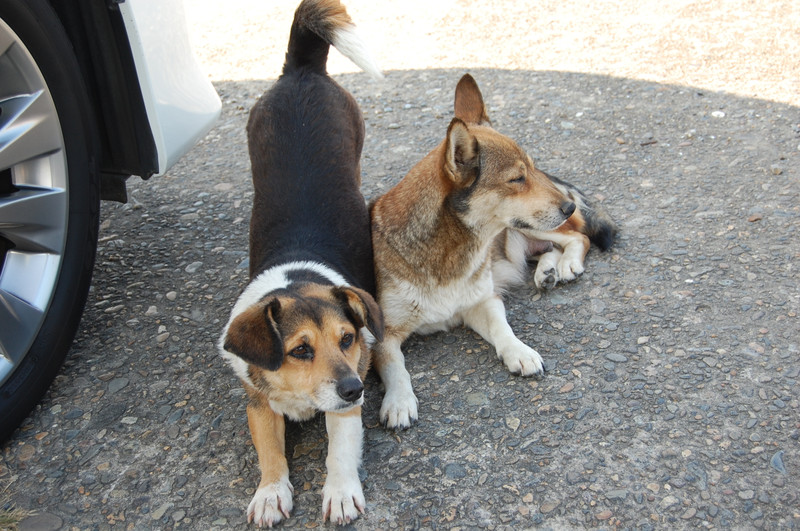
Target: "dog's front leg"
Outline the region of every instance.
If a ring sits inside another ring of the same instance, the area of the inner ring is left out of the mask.
[[[249,427],[258,458],[261,475],[259,486],[248,508],[247,514],[248,522],[255,522],[258,527],[265,525],[269,527],[281,521],[284,517],[288,518],[293,507],[292,493],[293,488],[289,480],[288,465],[285,455],[285,424],[283,415],[276,414],[262,397],[248,403],[247,412]]]
[[[327,469],[327,477],[323,490],[323,521],[328,518],[334,523],[342,525],[357,519],[360,513],[364,513],[365,501],[358,473],[358,467],[361,463],[363,434],[361,407],[357,407],[345,413],[326,412],[326,424],[329,441],[326,463]]]
[[[568,241],[563,242],[559,242],[563,248],[563,256],[559,259],[558,266],[558,275],[560,281],[565,282],[573,280],[579,276],[584,272],[584,264],[585,258],[590,248],[590,241],[588,237],[580,233],[574,232],[569,234]]]
[[[495,347],[498,356],[511,372],[525,376],[535,375],[543,373],[543,361],[539,354],[516,337],[507,321],[504,305],[499,296],[494,295],[483,300],[466,311],[461,315],[465,324],[474,330]]]
[[[404,338],[392,333],[387,329],[384,340],[373,347],[373,362],[380,376],[385,388],[385,394],[380,412],[380,419],[388,428],[401,429],[409,428],[418,416],[418,401],[414,394],[410,376],[405,366],[401,345]]]

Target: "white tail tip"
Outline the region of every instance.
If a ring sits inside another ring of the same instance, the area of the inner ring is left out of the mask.
[[[332,45],[365,72],[377,79],[384,78],[380,68],[368,50],[367,46],[355,30],[354,25],[349,27],[339,28],[335,30]]]

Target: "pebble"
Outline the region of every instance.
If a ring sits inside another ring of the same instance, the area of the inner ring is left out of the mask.
[[[542,514],[546,514],[551,512],[557,508],[561,502],[557,501],[550,501],[552,502],[547,502],[543,503],[540,507],[540,511]]]
[[[145,316],[154,316],[158,314],[158,311],[156,306],[155,305],[150,305],[145,313]]]
[[[114,394],[126,387],[129,383],[129,379],[124,377],[120,378],[116,378],[108,383],[108,394]]]
[[[667,495],[669,496],[664,497],[659,504],[663,509],[667,509],[676,505],[680,503],[680,500],[676,497],[671,495]]]
[[[202,267],[203,263],[199,261],[196,261],[186,266],[185,270],[186,272],[191,274],[195,273]]]
[[[628,361],[627,357],[621,354],[615,353],[610,353],[605,356],[607,360],[609,360],[616,363],[623,363]]]
[[[513,417],[507,417],[506,420],[506,424],[511,431],[516,431],[519,427],[521,422],[519,418]]]
[[[471,406],[476,406],[485,405],[489,403],[489,399],[485,392],[473,392],[468,394],[467,395],[467,404]]]
[[[174,291],[170,291],[166,293],[166,298],[171,301],[172,301],[176,300],[177,296],[177,293]]]
[[[170,509],[173,504],[169,502],[166,502],[157,509],[151,513],[151,518],[154,520],[159,520],[165,515],[166,511]]]
[[[623,500],[627,498],[628,494],[627,489],[618,489],[616,490],[611,490],[606,493],[606,497],[610,500]]]
[[[45,512],[34,514],[20,521],[17,526],[9,527],[9,529],[18,529],[21,531],[57,531],[63,528],[64,521],[59,516]]]
[[[84,415],[84,411],[80,408],[75,408],[64,415],[64,418],[68,420],[73,420],[81,417]]]
[[[783,458],[784,452],[783,450],[779,450],[774,454],[770,460],[770,466],[779,472],[785,475],[788,473],[783,462]]]
[[[457,463],[451,463],[446,465],[444,470],[445,476],[451,479],[459,479],[463,478],[467,476],[467,472],[465,468],[461,465]]]
[[[21,444],[17,451],[17,457],[20,461],[24,462],[30,460],[36,454],[36,450],[34,446],[29,444]]]
[[[743,500],[751,500],[753,499],[755,494],[753,490],[747,489],[749,490],[745,490],[738,492],[738,497]]]

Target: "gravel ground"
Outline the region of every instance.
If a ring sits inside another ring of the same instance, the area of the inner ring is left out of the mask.
[[[466,329],[411,339],[404,350],[420,402],[420,424],[398,434],[377,425],[382,389],[374,373],[367,382],[364,476],[367,513],[352,529],[476,529],[565,528],[648,529],[739,528],[794,529],[800,527],[799,285],[800,232],[800,6],[795,2],[645,2],[511,1],[374,2],[352,0],[347,4],[388,75],[375,83],[332,52],[331,71],[358,99],[368,123],[363,165],[365,196],[374,198],[397,182],[415,161],[440,141],[450,120],[454,85],[467,70],[479,81],[496,128],[517,140],[545,170],[577,184],[604,204],[621,226],[620,239],[608,253],[590,252],[586,273],[577,281],[540,294],[531,281],[508,296],[508,319],[517,334],[544,355],[548,372],[542,380],[512,377],[485,343]],[[146,182],[131,179],[129,204],[105,204],[94,282],[80,331],[66,365],[40,406],[0,452],[0,484],[19,506],[36,512],[19,529],[240,529],[259,474],[248,431],[242,387],[218,356],[213,345],[247,277],[247,223],[252,196],[244,130],[249,107],[280,71],[293,7],[252,0],[192,0],[189,14],[197,50],[225,104],[216,128],[168,174]],[[288,447],[296,507],[285,528],[319,527],[325,452],[324,422],[319,419],[290,428]]]

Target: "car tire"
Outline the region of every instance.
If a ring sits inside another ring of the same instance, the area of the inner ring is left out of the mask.
[[[22,422],[45,393],[62,364],[75,336],[89,290],[97,242],[99,211],[98,139],[96,126],[79,65],[66,32],[49,3],[43,0],[1,0],[0,5],[0,440],[6,440]],[[36,135],[26,137],[19,129],[44,127],[41,142]],[[32,118],[18,113],[40,113]],[[20,266],[27,261],[37,267]]]

